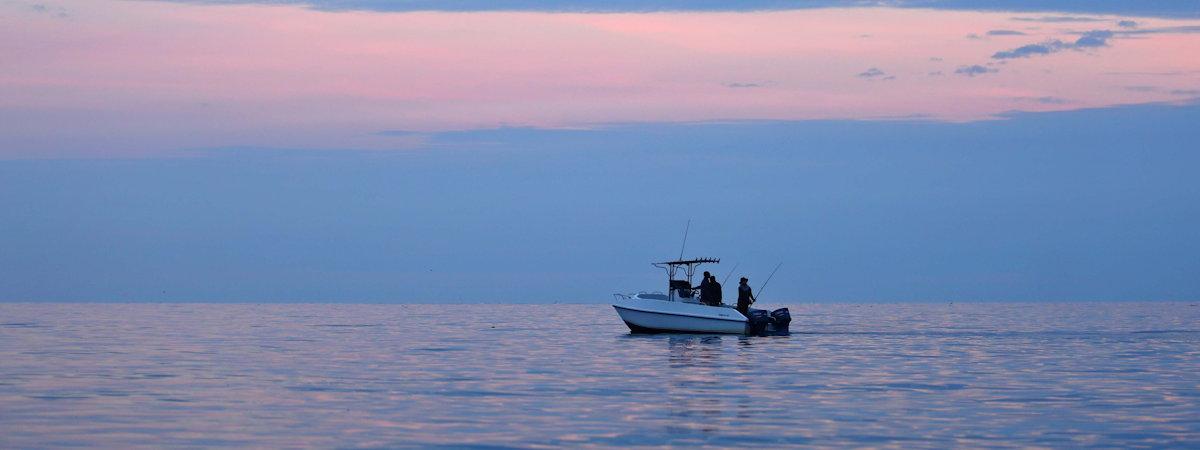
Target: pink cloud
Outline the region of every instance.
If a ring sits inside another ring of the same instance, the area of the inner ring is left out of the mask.
[[[405,147],[407,141],[374,134],[385,129],[431,131],[511,125],[577,127],[606,122],[871,118],[922,116],[951,121],[984,120],[1011,109],[1041,111],[1179,99],[1170,93],[1200,86],[1200,60],[1180,56],[1200,53],[1199,34],[1158,34],[1114,40],[1109,48],[1067,52],[991,66],[999,71],[971,78],[953,75],[957,66],[990,63],[989,56],[1018,42],[1067,37],[1061,29],[1027,30],[1030,35],[993,40],[964,38],[969,34],[1014,27],[1010,14],[876,8],[726,13],[571,14],[522,12],[436,13],[326,12],[287,6],[215,6],[144,2],[87,1],[68,4],[69,17],[29,14],[19,3],[0,6],[0,152],[1,157],[87,154],[135,154],[211,146],[392,149]],[[1141,28],[1192,23],[1138,18]],[[1135,92],[1119,86],[1148,83],[1162,89]],[[1013,99],[1049,97],[1071,100],[1062,102],[1020,102]],[[874,66],[885,74],[878,77],[855,76]],[[1136,75],[1157,72],[1184,73],[1174,77]]]

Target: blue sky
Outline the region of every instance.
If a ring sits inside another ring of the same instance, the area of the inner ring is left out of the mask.
[[[769,290],[780,301],[1150,300],[1195,299],[1199,293],[1200,187],[1195,178],[1200,104],[1014,114],[1006,119],[963,123],[896,121],[757,121],[714,124],[629,124],[591,130],[496,129],[437,134],[435,149],[398,153],[235,149],[213,150],[189,158],[30,160],[0,161],[0,209],[6,210],[0,252],[0,297],[12,300],[314,301],[605,301],[610,293],[659,288],[662,275],[647,263],[677,255],[682,227],[692,219],[688,255],[722,256],[721,275],[740,262],[739,272],[761,280],[776,262],[785,262]]]
[[[0,137],[0,301],[603,302],[611,293],[664,289],[663,273],[648,263],[677,256],[683,227],[692,220],[687,255],[721,257],[717,272],[761,281],[776,263],[784,263],[768,291],[771,301],[1196,300],[1200,295],[1200,186],[1194,174],[1200,162],[1200,2],[1034,1],[756,2],[554,2],[207,1],[15,0],[0,6]]]

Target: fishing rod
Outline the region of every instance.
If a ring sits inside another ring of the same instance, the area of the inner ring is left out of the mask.
[[[760,296],[765,287],[773,277],[782,264],[782,262],[780,262],[771,273],[769,276],[760,287],[758,294],[754,296],[756,301],[758,296]]]
[[[739,267],[740,263],[737,263],[733,268],[722,281],[722,285],[726,284],[728,280],[736,270]]]
[[[688,235],[688,231],[690,230],[690,225],[691,219],[689,219],[685,228],[685,232],[683,238],[683,242],[681,247],[681,251],[678,259],[681,260],[683,259],[684,252],[686,248],[686,244]]]

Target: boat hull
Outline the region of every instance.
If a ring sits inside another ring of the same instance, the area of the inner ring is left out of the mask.
[[[633,333],[689,333],[718,334],[746,334],[747,319],[734,308],[716,307],[689,303],[635,298],[612,304],[618,314]]]

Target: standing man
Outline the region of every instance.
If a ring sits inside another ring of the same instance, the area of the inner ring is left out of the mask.
[[[751,287],[748,284],[748,278],[742,276],[738,288],[737,310],[748,317],[748,311],[749,307],[754,301]]]
[[[715,279],[715,275],[711,279],[711,284],[712,298],[709,304],[713,306],[720,306],[722,303],[722,296],[723,298],[722,288],[721,284]]]
[[[712,277],[708,271],[705,271],[702,276],[702,280],[699,286],[695,287],[699,292],[701,297],[700,299],[701,303],[707,303],[711,301],[711,283],[710,278]]]

